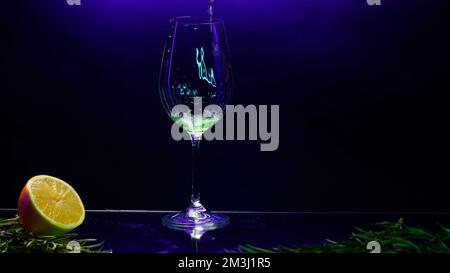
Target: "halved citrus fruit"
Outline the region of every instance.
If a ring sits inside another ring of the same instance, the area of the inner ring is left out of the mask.
[[[85,217],[85,212],[83,204],[80,198],[74,189],[67,183],[55,177],[44,175],[38,175],[30,179],[24,187],[20,195],[18,207],[20,222],[32,232],[37,235],[60,235],[77,227],[82,223]]]

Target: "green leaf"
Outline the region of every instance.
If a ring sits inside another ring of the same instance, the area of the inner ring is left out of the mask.
[[[81,252],[94,253],[100,253],[112,252],[103,250],[103,242],[98,243],[96,239],[88,239],[76,240],[77,234],[70,233],[59,236],[35,236],[20,224],[19,218],[17,215],[15,218],[5,219],[0,219],[0,252],[4,253],[7,252],[15,253],[32,252],[40,252],[65,253],[69,252],[67,246],[70,241],[75,241],[79,243]]]
[[[275,248],[266,249],[248,245],[245,247],[239,247],[239,252],[266,253],[278,252],[301,253],[368,253],[366,246],[367,242],[375,240],[379,242],[382,246],[381,253],[450,253],[450,249],[445,242],[450,241],[450,228],[439,224],[440,230],[437,232],[432,232],[422,228],[405,225],[404,219],[401,218],[395,222],[385,221],[376,223],[377,230],[365,230],[356,226],[354,231],[348,239],[341,242],[334,241],[326,239],[324,245],[305,245],[301,247],[295,247],[279,246]]]

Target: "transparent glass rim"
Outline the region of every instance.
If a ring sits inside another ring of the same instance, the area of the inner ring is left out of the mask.
[[[171,23],[179,24],[183,26],[198,26],[209,25],[222,24],[223,20],[219,18],[212,18],[212,19],[207,17],[203,18],[204,17],[200,18],[192,16],[182,16],[178,17],[175,17],[171,19],[170,20]]]

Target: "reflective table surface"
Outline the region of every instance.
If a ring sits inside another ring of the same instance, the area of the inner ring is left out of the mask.
[[[433,228],[438,223],[450,225],[450,214],[446,213],[363,213],[343,212],[339,213],[329,212],[219,212],[227,214],[230,218],[230,225],[224,228],[203,233],[199,232],[195,234],[169,229],[163,226],[160,219],[170,211],[132,211],[110,210],[92,211],[88,210],[83,224],[73,232],[78,233],[78,238],[94,238],[105,242],[105,249],[109,249],[116,253],[190,253],[194,252],[207,253],[221,253],[236,249],[241,244],[249,244],[261,247],[269,248],[281,245],[292,247],[308,244],[321,244],[327,239],[338,241],[347,239],[355,227],[370,228],[372,223],[383,221],[395,221],[402,217],[407,224]],[[14,217],[17,212],[11,209],[0,209],[0,218]]]

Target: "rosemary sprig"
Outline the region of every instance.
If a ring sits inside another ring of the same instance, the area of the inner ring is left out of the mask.
[[[36,253],[40,252],[47,253],[71,253],[75,252],[90,253],[109,253],[112,251],[103,250],[103,242],[99,242],[95,239],[76,239],[77,234],[73,233],[69,233],[59,236],[38,236],[33,234],[20,224],[18,215],[17,217],[6,219],[0,218],[0,253]]]
[[[328,240],[321,245],[306,245],[299,247],[292,247],[280,246],[266,249],[266,248],[257,247],[249,244],[239,245],[237,249],[228,252],[264,253],[369,253],[366,247],[368,242],[373,241],[379,242],[381,246],[381,253],[450,253],[449,245],[450,241],[450,228],[442,225],[438,224],[438,231],[434,232],[428,230],[420,227],[407,226],[402,218],[395,222],[391,222],[387,221],[374,224],[377,229],[374,231],[370,230],[366,230],[356,227],[349,239],[339,242]]]

